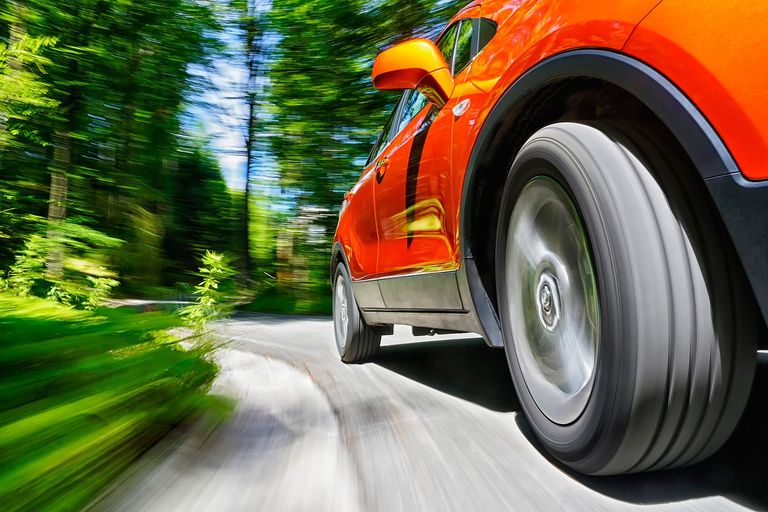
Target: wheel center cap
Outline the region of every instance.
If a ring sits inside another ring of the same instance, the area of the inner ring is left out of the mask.
[[[559,290],[555,278],[548,274],[542,274],[539,281],[536,300],[539,320],[545,329],[550,332],[554,331],[558,324],[560,319],[560,301]]]

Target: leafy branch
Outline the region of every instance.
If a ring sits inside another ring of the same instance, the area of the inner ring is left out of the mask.
[[[199,274],[203,279],[195,288],[196,300],[194,304],[182,308],[179,312],[185,323],[199,334],[205,333],[208,323],[223,319],[231,315],[234,308],[234,303],[232,299],[234,291],[234,285],[232,279],[238,272],[229,264],[225,255],[207,250],[201,259],[202,265],[199,269]]]

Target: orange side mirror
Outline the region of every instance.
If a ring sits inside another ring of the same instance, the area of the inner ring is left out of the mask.
[[[394,90],[417,89],[431,102],[440,108],[447,102],[453,92],[454,82],[449,67],[440,51],[432,41],[425,39],[414,39],[396,45],[380,53],[374,63],[372,75],[374,87],[381,90]]]

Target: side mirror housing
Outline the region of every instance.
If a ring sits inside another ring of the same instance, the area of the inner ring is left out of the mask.
[[[393,90],[416,89],[440,109],[447,102],[453,92],[454,82],[449,67],[440,51],[432,41],[425,39],[414,39],[396,45],[384,51],[378,55],[374,63],[372,76],[374,87],[381,90]]]

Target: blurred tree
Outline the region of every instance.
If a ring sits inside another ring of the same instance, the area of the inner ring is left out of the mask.
[[[45,211],[42,190],[34,185],[44,174],[21,170],[42,151],[46,141],[40,136],[38,118],[51,117],[57,104],[50,96],[48,86],[43,80],[44,69],[51,62],[41,54],[44,49],[55,44],[55,38],[46,36],[34,37],[28,34],[25,20],[27,4],[17,1],[7,3],[2,20],[8,35],[6,40],[0,42],[0,241],[0,261],[10,261],[14,253],[22,247],[24,240],[37,226],[35,219]],[[15,162],[11,162],[10,152],[18,156]]]
[[[295,292],[325,294],[326,246],[334,227],[341,195],[356,180],[372,141],[397,95],[379,94],[370,87],[370,66],[377,51],[398,38],[434,33],[459,6],[455,0],[348,0],[332,2],[317,0],[103,0],[0,0],[0,267],[8,269],[33,235],[46,237],[46,278],[55,283],[67,273],[68,250],[66,233],[75,225],[92,242],[101,234],[125,241],[119,251],[91,242],[93,257],[119,274],[126,290],[137,292],[181,279],[204,249],[237,250],[249,275],[284,277]],[[247,71],[245,146],[248,178],[245,192],[228,192],[207,143],[185,133],[184,117],[192,98],[210,85],[211,65],[231,42],[231,34],[220,37],[223,22],[235,30],[241,43],[238,58]]]
[[[167,272],[194,271],[197,254],[171,258],[166,266],[166,234],[223,232],[222,217],[202,216],[208,224],[201,228],[201,218],[173,214],[180,195],[197,193],[183,188],[183,171],[203,169],[213,184],[203,201],[212,207],[231,204],[231,198],[222,181],[217,163],[183,132],[181,121],[193,92],[208,84],[192,71],[192,65],[206,66],[219,55],[217,3],[206,0],[73,0],[65,3],[48,0],[0,0],[0,231],[0,264],[7,268],[28,237],[41,231],[48,239],[47,272],[52,279],[62,275],[66,255],[64,246],[55,243],[67,229],[62,223],[77,224],[126,241],[125,250],[113,254],[112,262],[134,290],[174,279]],[[202,251],[206,238],[201,236],[199,245],[183,244],[184,249]]]
[[[215,157],[206,147],[204,141],[189,142],[191,147],[181,152],[178,163],[179,167],[169,195],[169,210],[167,214],[167,225],[164,242],[164,253],[167,259],[166,270],[173,277],[182,280],[186,271],[196,265],[200,257],[208,250],[225,251],[230,248],[230,241],[239,234],[234,220],[232,199],[228,192]]]
[[[232,0],[232,6],[238,14],[238,24],[243,37],[244,58],[247,72],[247,83],[244,97],[247,107],[245,142],[246,165],[242,223],[243,250],[241,256],[241,264],[244,276],[249,280],[252,273],[250,247],[250,230],[251,210],[253,201],[252,192],[256,158],[258,130],[259,101],[261,93],[260,82],[263,78],[264,62],[264,41],[265,15],[268,6],[266,2],[258,0]]]

